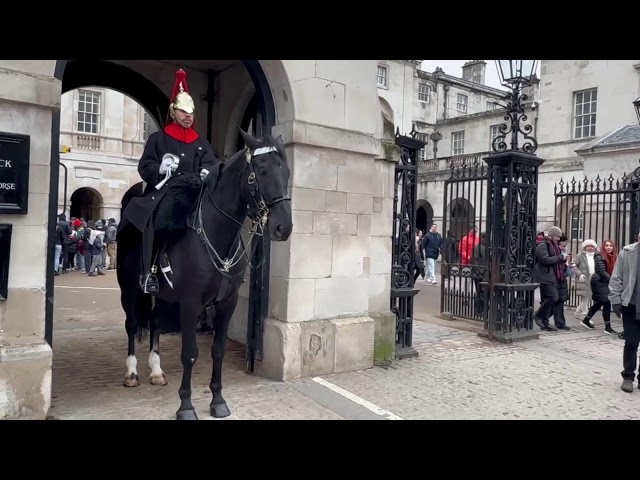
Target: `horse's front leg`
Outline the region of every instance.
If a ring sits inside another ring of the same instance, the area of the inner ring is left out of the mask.
[[[180,301],[180,319],[182,342],[182,346],[181,359],[183,367],[183,374],[179,392],[181,403],[176,415],[178,420],[198,420],[196,413],[191,401],[192,393],[191,384],[193,367],[197,360],[198,354],[198,350],[196,338],[196,329],[199,315],[203,306],[198,302],[191,300]]]
[[[166,386],[168,383],[160,364],[159,343],[160,335],[154,317],[151,324],[150,344],[149,365],[151,369],[150,380],[150,385]]]
[[[222,395],[222,370],[225,352],[225,348],[228,328],[238,300],[238,295],[237,293],[216,308],[216,314],[214,320],[214,341],[211,348],[212,361],[213,361],[211,382],[210,387],[213,396],[210,406],[210,414],[216,418],[223,418],[230,415],[230,411],[225,400]]]

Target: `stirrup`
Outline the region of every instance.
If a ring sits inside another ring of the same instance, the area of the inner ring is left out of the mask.
[[[140,277],[140,286],[144,294],[154,295],[154,296],[159,294],[159,282],[157,276],[153,273],[149,273]]]

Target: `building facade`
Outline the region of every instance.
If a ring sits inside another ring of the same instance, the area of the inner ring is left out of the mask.
[[[546,161],[539,170],[538,229],[545,230],[557,223],[574,239],[575,247],[594,230],[598,213],[618,208],[609,201],[591,200],[592,206],[566,205],[555,194],[560,179],[569,183],[575,178],[578,182],[613,177],[617,179],[637,169],[640,156],[640,128],[631,102],[640,96],[640,60],[541,60],[540,79],[534,79],[533,85],[525,89],[528,99],[525,103],[526,123],[530,124],[538,145],[537,155]],[[419,70],[419,61],[378,61],[378,89],[383,115],[392,120],[400,117],[401,130],[410,131],[412,122],[428,144],[420,155],[420,172],[418,228],[427,228],[431,222],[456,226],[454,234],[459,239],[473,223],[480,229],[486,227],[482,214],[486,200],[486,185],[474,184],[471,190],[444,193],[445,180],[450,177],[452,165],[483,165],[482,158],[487,155],[504,119],[505,91],[483,85],[486,65],[484,61],[469,61],[464,65],[461,79],[438,70],[432,73]],[[606,233],[614,227],[600,227]]]
[[[123,199],[129,190],[140,185],[141,180],[136,168],[147,138],[158,128],[154,119],[133,99],[115,90],[93,87],[87,87],[64,93],[61,99],[61,121],[60,144],[70,148],[68,152],[62,151],[60,158],[62,168],[59,189],[59,211],[65,213],[67,218],[74,217],[92,220],[114,218],[119,222]]]

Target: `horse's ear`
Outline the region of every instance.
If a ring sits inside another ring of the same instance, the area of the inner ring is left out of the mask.
[[[261,145],[260,142],[251,135],[240,128],[240,126],[236,126],[241,135],[243,139],[246,146],[253,150],[260,148]]]

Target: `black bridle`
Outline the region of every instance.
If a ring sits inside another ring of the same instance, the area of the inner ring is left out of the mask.
[[[271,146],[259,148],[252,152],[248,147],[244,155],[251,168],[251,172],[248,178],[249,192],[253,199],[257,209],[255,217],[251,215],[252,207],[249,208],[249,217],[255,222],[261,221],[265,226],[268,216],[269,208],[278,203],[284,201],[291,201],[290,195],[286,193],[275,197],[269,200],[265,199],[260,189],[254,167],[253,159],[257,156],[273,152],[278,152],[276,147]]]
[[[252,228],[248,231],[251,236],[249,242],[251,243],[256,235],[264,238],[264,230],[268,221],[269,208],[278,203],[291,200],[290,195],[286,193],[269,199],[265,199],[260,189],[254,167],[253,160],[256,156],[278,151],[276,147],[270,146],[259,148],[252,152],[249,148],[245,148],[245,157],[251,171],[247,179],[249,192],[254,202],[255,206],[248,205],[247,215],[253,222]],[[226,273],[240,260],[235,258],[241,247],[245,248],[241,253],[241,257],[246,251],[240,230],[229,251],[237,244],[236,251],[231,259],[227,258],[223,260],[210,242],[206,235],[202,214],[204,196],[201,191],[196,208],[196,215],[194,219],[194,224],[190,226],[198,235],[205,247],[215,268],[225,277],[235,277],[243,273],[244,269],[234,276]],[[202,190],[206,189],[209,199],[218,211],[237,224],[243,229],[247,230],[243,223],[239,222],[220,208],[212,197],[211,188],[206,188],[206,182],[203,181]],[[248,264],[253,269],[261,268],[265,261],[264,256],[258,266],[251,266],[251,260],[257,247],[257,242],[252,246]],[[221,263],[222,267],[218,266],[216,262]],[[238,157],[235,161],[240,161]]]

